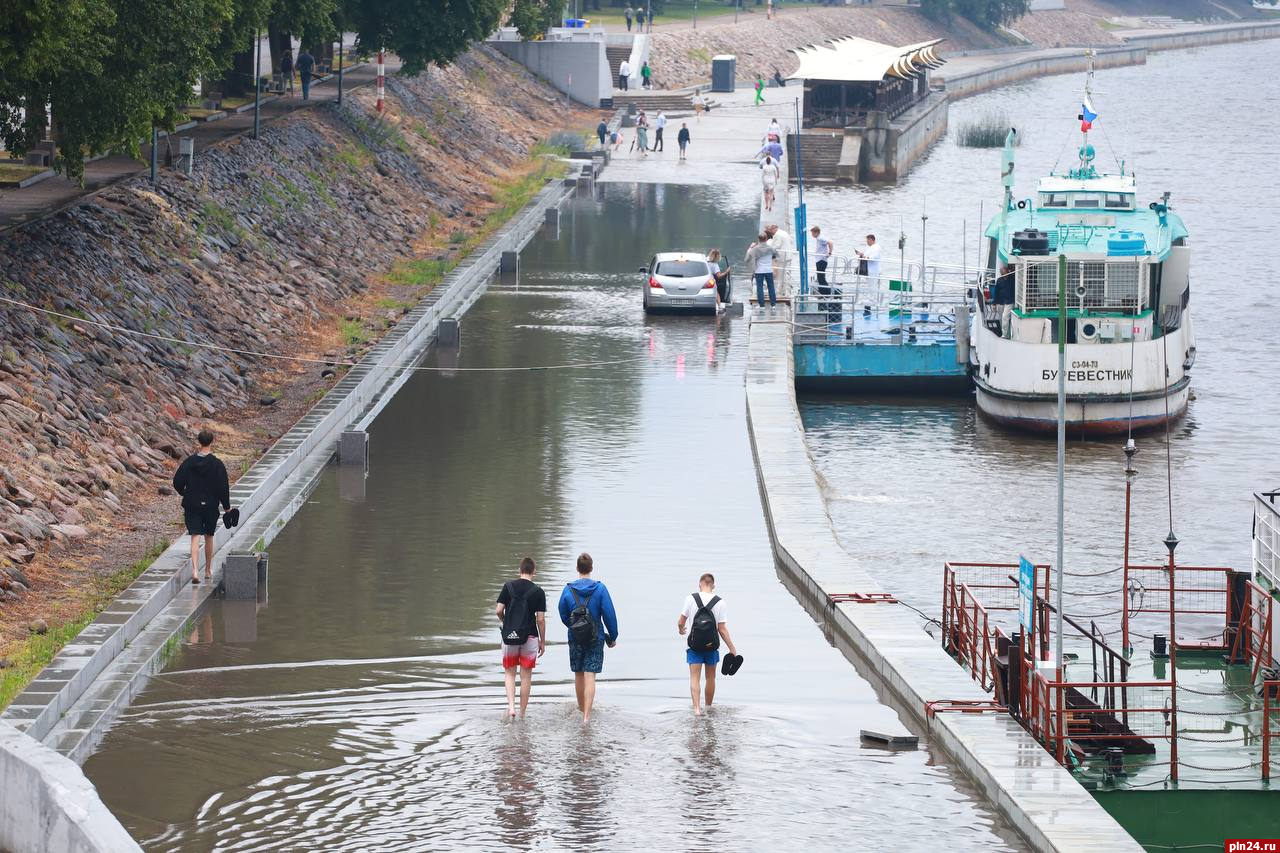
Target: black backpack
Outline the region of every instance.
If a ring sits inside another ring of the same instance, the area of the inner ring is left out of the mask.
[[[698,608],[693,617],[688,637],[688,647],[692,650],[701,652],[719,649],[720,640],[713,608],[720,600],[719,596],[714,596],[708,603],[704,604],[699,594],[694,593],[693,598]]]
[[[530,584],[523,595],[515,595],[513,584],[511,600],[504,611],[502,626],[502,643],[510,645],[523,645],[533,635],[528,626],[534,621],[530,619],[528,600],[536,586]]]
[[[570,614],[569,621],[569,633],[573,642],[582,647],[593,645],[598,641],[598,633],[597,622],[591,615],[588,604],[596,588],[584,599],[580,598],[577,590],[569,585],[569,590],[574,599],[575,605]]]

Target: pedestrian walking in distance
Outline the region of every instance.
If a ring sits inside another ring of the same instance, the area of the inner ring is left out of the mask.
[[[764,207],[766,211],[771,211],[774,202],[776,185],[780,177],[780,170],[771,155],[766,155],[761,168],[762,174],[762,183]]]
[[[764,103],[764,96],[765,82],[763,77],[758,74],[755,85],[755,97],[754,106],[758,106]]]
[[[647,157],[648,150],[648,119],[644,112],[640,111],[637,116],[636,123],[636,133],[634,141],[635,146],[640,152],[642,157]]]
[[[294,94],[294,60],[291,47],[285,47],[281,60],[282,91],[287,91],[287,93],[291,98]]]
[[[221,507],[230,512],[229,478],[224,464],[210,450],[215,437],[209,429],[202,429],[197,436],[198,447],[197,452],[186,458],[175,472],[172,482],[173,488],[182,498],[181,504],[187,531],[190,537],[191,584],[200,584],[198,571],[200,543],[203,539],[205,554],[205,579],[211,579],[215,537]]]
[[[757,299],[757,305],[762,307],[764,303],[764,285],[768,286],[769,302],[771,307],[776,306],[776,298],[773,268],[773,261],[776,251],[768,244],[769,236],[762,232],[758,236],[757,241],[749,246],[744,263],[747,269],[751,270],[754,276]]]
[[[689,667],[690,691],[694,714],[700,716],[703,712],[703,706],[710,708],[714,699],[716,684],[716,669],[720,659],[720,643],[722,638],[732,655],[736,655],[736,649],[728,629],[725,603],[715,592],[715,580],[713,574],[705,573],[699,578],[699,591],[687,597],[677,622],[678,633],[682,636],[687,635],[686,661]],[[701,682],[705,673],[705,695]]]
[[[817,272],[817,292],[820,297],[829,297],[833,292],[826,275],[830,260],[833,254],[834,244],[828,239],[823,237],[819,226],[815,225],[810,228],[810,233],[815,242],[815,268]],[[821,310],[828,312],[828,322],[836,322],[840,321],[839,303],[820,299],[819,305]]]
[[[646,60],[642,66],[641,70],[642,84],[642,88],[646,90],[652,89],[652,70]]]
[[[531,692],[532,673],[537,661],[545,652],[546,624],[546,598],[544,590],[533,581],[537,569],[534,560],[526,555],[519,564],[519,577],[504,584],[497,598],[496,614],[501,623],[502,663],[504,675],[508,717],[516,717],[515,692],[517,668],[520,675],[520,694],[519,717],[525,716]]]
[[[692,99],[692,103],[695,113],[696,121],[700,123],[702,115],[706,107],[706,100],[700,92],[696,92]]]
[[[624,14],[626,26],[628,33],[632,30],[634,11],[629,3],[624,10]]]
[[[619,69],[619,89],[623,91],[628,91],[628,82],[631,71],[629,61],[624,59],[620,64]]]
[[[599,141],[599,145],[601,149],[605,148],[607,138],[609,133],[608,125],[602,118],[596,129],[596,133]]]
[[[560,619],[568,630],[568,640],[570,667],[575,676],[575,688],[578,707],[582,713],[584,723],[589,722],[596,691],[596,677],[602,670],[605,646],[615,648],[618,638],[618,627],[615,609],[608,590],[604,584],[591,578],[593,563],[591,556],[584,552],[577,559],[578,579],[565,586],[558,604]]]
[[[686,122],[682,122],[682,126],[678,134],[677,140],[679,148],[681,160],[685,160],[687,156],[687,148],[691,140],[690,133]]]
[[[304,101],[309,100],[309,95],[313,70],[315,65],[315,59],[304,47],[296,60],[296,67],[299,74],[301,84],[302,98]]]
[[[636,8],[636,18],[639,32],[644,32],[646,18],[646,14],[644,8]]]
[[[668,120],[660,109],[655,120],[655,136],[652,151],[664,151],[664,130]]]

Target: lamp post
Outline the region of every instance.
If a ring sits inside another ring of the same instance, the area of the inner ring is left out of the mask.
[[[254,48],[254,74],[253,85],[255,90],[254,109],[253,138],[258,140],[260,127],[260,64],[261,56],[260,29],[255,27]]]

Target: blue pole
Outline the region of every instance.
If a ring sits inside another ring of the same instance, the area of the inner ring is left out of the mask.
[[[799,106],[800,98],[793,100],[796,123],[795,148],[798,187],[798,205],[795,210],[795,230],[800,272],[800,293],[803,297],[808,294],[807,246],[807,211],[804,203],[803,192],[804,187],[801,148],[801,123]]]

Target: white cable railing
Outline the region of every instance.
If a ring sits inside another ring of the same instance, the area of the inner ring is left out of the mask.
[[[1262,493],[1255,493],[1255,503],[1253,541],[1253,569],[1256,577],[1262,577],[1270,584],[1273,590],[1280,588],[1280,507],[1275,502],[1280,496],[1280,491]]]

